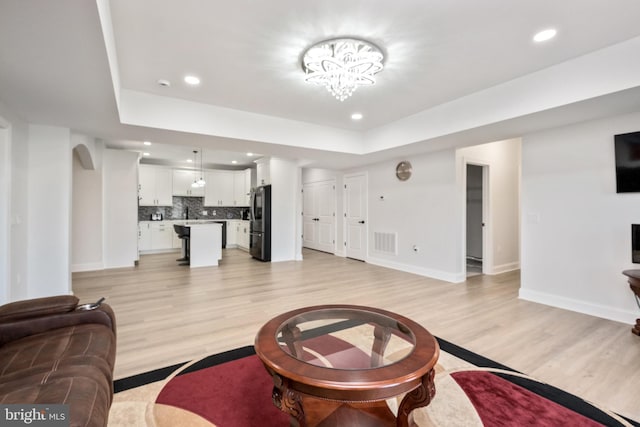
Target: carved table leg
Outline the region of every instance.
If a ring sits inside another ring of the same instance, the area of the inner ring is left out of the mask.
[[[390,328],[376,325],[374,329],[374,335],[375,339],[372,348],[371,367],[379,367],[383,365],[383,356],[387,346],[390,340],[391,334]]]
[[[303,351],[302,345],[300,341],[301,335],[301,331],[297,326],[292,328],[287,323],[282,329],[282,335],[287,346],[289,350],[294,357],[302,357]]]
[[[431,401],[435,395],[436,392],[434,382],[435,371],[432,369],[423,377],[420,386],[408,393],[402,401],[398,410],[397,421],[397,427],[407,427],[415,425],[413,421],[412,411],[417,408],[427,406]]]
[[[306,427],[306,421],[301,397],[293,390],[288,387],[287,381],[282,379],[279,375],[273,375],[274,386],[272,393],[272,399],[274,406],[291,416],[291,427]]]

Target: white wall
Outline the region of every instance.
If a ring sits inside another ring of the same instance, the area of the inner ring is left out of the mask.
[[[138,154],[133,152],[105,149],[103,153],[102,163],[103,167],[103,186],[104,190],[103,197],[104,214],[103,227],[103,259],[105,268],[114,268],[132,266],[138,257],[137,250],[137,201],[137,176]]]
[[[10,211],[11,189],[11,157],[10,124],[0,117],[0,192],[3,196],[0,199],[0,305],[8,302],[10,297],[10,240]]]
[[[0,102],[0,114],[9,130],[10,146],[10,191],[6,193],[0,193],[0,198],[8,201],[10,216],[10,249],[8,264],[9,283],[7,293],[9,301],[27,298],[28,268],[27,261],[28,231],[27,214],[28,202],[27,198],[28,190],[27,186],[28,180],[28,127],[26,123],[10,111]]]
[[[519,237],[520,229],[520,181],[521,143],[520,139],[512,139],[458,149],[456,153],[458,173],[461,178],[465,175],[466,163],[488,165],[489,173],[489,187],[490,197],[488,201],[490,216],[485,219],[487,229],[490,233],[486,236],[492,251],[484,255],[486,265],[484,271],[488,274],[494,274],[516,269],[520,267],[520,241]],[[465,235],[463,230],[461,248],[466,247]],[[464,194],[461,203],[463,210],[466,203]],[[465,256],[463,251],[460,256],[463,260]]]
[[[453,282],[463,281],[462,264],[460,257],[461,225],[460,185],[456,177],[456,158],[454,150],[446,150],[409,158],[385,162],[368,167],[368,233],[368,262]],[[375,252],[373,235],[376,231],[397,233],[398,255],[394,256]],[[399,181],[395,175],[396,164],[402,160],[409,160],[413,167],[413,174],[408,181]],[[414,251],[414,244],[419,250]]]
[[[271,234],[272,238],[271,253],[272,262],[301,259],[301,250],[300,239],[301,231],[300,188],[301,175],[300,169],[293,161],[277,158],[270,158],[270,181],[272,185],[272,223]]]
[[[28,264],[29,269],[27,298],[63,294],[71,293],[70,256],[70,247],[69,243],[71,212],[72,155],[69,129],[49,126],[29,125],[28,176]]]
[[[73,272],[78,271],[98,270],[103,268],[103,238],[102,234],[103,210],[102,167],[92,170],[85,169],[81,163],[75,148],[73,154],[72,229],[72,237],[71,241],[72,251],[72,260],[71,268]],[[94,156],[99,155],[94,150]]]
[[[640,267],[631,263],[631,223],[640,223],[640,193],[616,194],[614,150],[613,135],[640,130],[640,113],[587,122],[523,136],[522,152],[522,257],[520,298],[629,323],[635,322],[638,310],[622,270]]]

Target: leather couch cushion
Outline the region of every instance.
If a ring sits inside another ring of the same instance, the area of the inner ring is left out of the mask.
[[[0,382],[9,381],[17,374],[30,375],[39,372],[48,372],[67,365],[96,365],[111,380],[115,359],[115,337],[112,331],[103,325],[95,324],[83,324],[76,326],[58,329],[30,336],[10,342],[0,347]]]
[[[89,366],[68,366],[48,373],[28,376],[5,383],[0,383],[0,404],[23,404],[27,402],[37,404],[43,404],[52,403],[69,405],[70,426],[104,427],[107,422],[111,398],[107,381],[100,369]]]

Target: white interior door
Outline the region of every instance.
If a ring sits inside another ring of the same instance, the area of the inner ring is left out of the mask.
[[[305,184],[303,187],[303,247],[314,249],[316,249],[316,245],[318,240],[316,223],[317,211],[316,203],[315,188],[313,184]]]
[[[315,192],[317,211],[316,221],[317,235],[317,249],[326,252],[335,253],[335,223],[336,219],[335,214],[335,181],[321,182],[316,184]]]
[[[361,260],[365,260],[366,256],[367,235],[366,216],[366,176],[362,174],[358,175],[349,175],[345,176],[345,236],[346,256],[350,258]]]
[[[335,180],[305,184],[303,187],[303,246],[307,248],[323,251],[331,253],[335,253]]]

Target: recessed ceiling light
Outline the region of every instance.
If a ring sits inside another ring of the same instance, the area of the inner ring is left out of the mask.
[[[255,154],[254,153],[250,152],[249,152],[245,154],[248,156],[251,157]]]
[[[143,156],[150,156],[150,153],[149,152],[145,152],[144,151]]]
[[[159,79],[157,82],[160,86],[165,87],[170,87],[171,85],[170,81],[163,79]]]
[[[188,75],[184,77],[184,80],[187,84],[192,85],[196,85],[200,84],[200,79],[197,77],[192,75]]]
[[[152,143],[148,141],[145,141],[142,143],[146,146],[150,146],[151,144]]]
[[[237,160],[232,160],[231,163],[233,164],[237,164],[238,163]]]
[[[541,42],[549,40],[556,36],[557,32],[555,29],[551,28],[550,29],[546,29],[535,34],[533,38],[534,42]]]
[[[351,115],[351,118],[354,120],[359,120],[363,118],[363,114],[359,113],[355,113]]]

